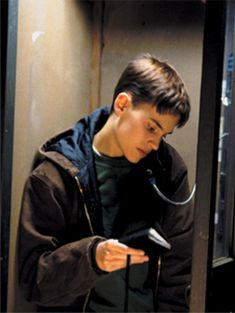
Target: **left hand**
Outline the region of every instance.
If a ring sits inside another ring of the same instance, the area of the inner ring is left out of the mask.
[[[143,250],[131,248],[126,245],[121,243],[114,239],[109,239],[99,243],[96,248],[96,262],[99,268],[104,271],[110,272],[121,269],[126,267],[127,263],[127,256],[131,255],[130,264],[141,264],[148,261],[149,257],[145,253]]]

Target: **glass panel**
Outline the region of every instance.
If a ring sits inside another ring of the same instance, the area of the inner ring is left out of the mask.
[[[216,210],[215,217],[214,248],[214,259],[229,256],[229,251],[231,236],[231,224],[233,212],[234,199],[229,199],[230,196],[227,191],[231,183],[234,187],[234,177],[231,172],[231,164],[233,163],[231,150],[231,137],[235,135],[232,132],[232,118],[234,124],[233,93],[233,80],[234,72],[233,74],[234,62],[234,28],[235,2],[229,2],[226,21],[226,32],[224,58],[224,67],[222,87],[220,128],[219,141],[218,161],[217,188]]]

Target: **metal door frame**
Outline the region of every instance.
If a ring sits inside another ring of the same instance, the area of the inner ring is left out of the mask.
[[[207,301],[209,292],[210,276],[212,272],[213,250],[214,224],[214,217],[216,201],[217,166],[218,156],[219,132],[221,104],[221,95],[223,72],[225,29],[226,13],[227,1],[213,1],[207,0],[204,31],[202,76],[199,123],[199,131],[197,157],[197,171],[196,176],[197,186],[197,190],[195,198],[195,211],[194,234],[193,252],[192,275],[192,286],[191,295],[190,312],[206,312],[207,306]]]
[[[7,14],[8,16],[7,22],[2,25],[6,28],[1,30],[1,35],[3,32],[6,37],[5,52],[5,58],[0,61],[5,62],[6,66],[5,74],[3,76],[4,82],[1,86],[1,118],[1,142],[1,195],[0,218],[1,224],[0,226],[1,230],[0,245],[1,247],[0,266],[1,282],[0,297],[1,312],[7,312],[7,301],[8,279],[8,266],[9,246],[10,224],[11,200],[12,163],[13,153],[14,114],[15,100],[16,61],[17,41],[18,8],[18,7],[18,0],[10,0],[4,1],[4,5],[8,7],[0,14]],[[2,86],[4,86],[4,90],[2,90]]]

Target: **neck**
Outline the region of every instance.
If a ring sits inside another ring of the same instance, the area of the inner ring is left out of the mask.
[[[93,142],[94,147],[102,154],[106,155],[110,157],[116,157],[123,156],[123,155],[118,147],[115,133],[114,128],[114,117],[111,115],[104,126],[103,127],[94,137]]]

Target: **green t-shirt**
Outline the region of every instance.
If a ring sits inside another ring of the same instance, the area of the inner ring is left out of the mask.
[[[101,199],[102,209],[102,214],[103,230],[105,237],[110,238],[112,237],[112,232],[115,219],[117,217],[120,207],[120,188],[121,180],[125,179],[125,175],[129,173],[133,165],[126,158],[122,157],[117,157],[113,158],[105,156],[100,155],[95,152],[95,162],[97,177]]]
[[[123,157],[113,158],[101,155],[95,152],[95,163],[99,188],[101,198],[102,208],[103,234],[108,238],[112,238],[113,227],[120,208],[121,189],[120,186],[121,182],[130,171],[134,165]],[[115,271],[104,277],[92,290],[87,308],[87,312],[123,312],[125,301],[126,279],[125,275],[126,271],[125,269],[121,270]],[[128,312],[153,312],[153,292],[151,288],[146,286],[146,282],[149,269],[149,263],[138,265],[131,265],[129,274],[128,303]]]

